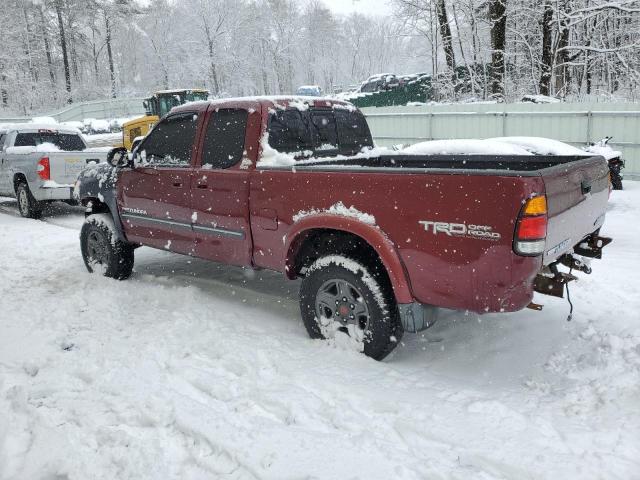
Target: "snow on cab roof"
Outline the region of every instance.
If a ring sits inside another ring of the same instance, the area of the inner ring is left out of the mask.
[[[269,102],[274,103],[285,102],[289,103],[294,102],[315,103],[316,102],[327,102],[327,104],[340,103],[348,103],[343,101],[331,98],[318,96],[285,95],[278,95],[270,96],[267,95],[263,96],[236,97],[215,99],[209,100],[210,103],[239,102],[243,101],[264,102]]]
[[[311,104],[325,103],[326,106],[332,106],[355,110],[356,107],[346,101],[333,98],[311,96],[289,95],[279,95],[277,96],[257,96],[235,97],[212,99],[204,101],[198,101],[186,103],[182,105],[174,107],[171,111],[189,111],[189,107],[203,107],[206,105],[223,105],[226,103],[238,102],[253,103],[269,103],[284,108],[285,104],[300,109],[306,109]]]
[[[51,124],[43,123],[45,124],[31,123],[17,123],[13,124],[0,125],[0,129],[4,129],[6,131],[28,131],[26,132],[44,130],[60,132],[64,133],[68,133],[79,134],[80,132],[77,128],[63,125],[59,124]]]

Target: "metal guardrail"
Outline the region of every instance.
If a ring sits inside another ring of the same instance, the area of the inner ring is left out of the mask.
[[[59,122],[72,121],[81,121],[86,118],[108,119],[113,118],[137,116],[144,115],[143,98],[124,98],[120,99],[115,99],[91,101],[73,104],[61,110],[52,112],[33,115],[33,117],[52,117]],[[0,123],[16,123],[29,121],[32,117],[1,117]]]
[[[609,109],[580,111],[560,110],[553,110],[546,108],[523,110],[507,110],[510,106],[506,106],[504,111],[470,111],[475,105],[468,105],[469,111],[460,111],[460,106],[456,105],[455,110],[447,111],[446,107],[438,106],[438,110],[416,111],[417,107],[373,108],[363,109],[368,121],[375,141],[379,144],[387,146],[400,143],[415,143],[432,140],[464,138],[485,138],[507,136],[535,136],[551,138],[579,147],[595,142],[606,136],[614,136],[611,147],[622,152],[626,163],[625,176],[640,179],[640,110],[623,110]]]

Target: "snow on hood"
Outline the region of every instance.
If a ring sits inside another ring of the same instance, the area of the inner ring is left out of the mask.
[[[523,137],[503,137],[488,139],[490,140],[517,146],[523,148],[532,154],[543,155],[566,156],[577,156],[575,155],[585,156],[589,155],[585,151],[557,140],[539,137]]]
[[[525,149],[519,146],[493,140],[465,139],[455,139],[453,140],[437,140],[418,143],[410,146],[400,151],[401,154],[422,155],[442,155],[451,154],[474,155],[520,155],[527,156],[532,154]]]

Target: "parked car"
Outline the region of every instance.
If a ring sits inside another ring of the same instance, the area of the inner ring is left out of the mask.
[[[33,123],[41,125],[47,124],[48,125],[54,125],[58,124],[57,120],[55,118],[46,116],[41,116],[43,117],[34,117],[31,121],[31,123]]]
[[[360,92],[365,93],[370,93],[380,91],[389,90],[396,88],[400,85],[400,81],[395,74],[378,74],[370,77],[362,84],[360,88]]]
[[[75,128],[79,130],[81,132],[84,126],[83,122],[79,121],[66,121],[59,124],[63,126],[64,127]]]
[[[91,124],[97,119],[93,118],[86,118],[82,120],[83,126],[84,127],[80,129],[83,134],[89,134],[91,129]]]
[[[534,292],[562,296],[567,282],[576,278],[559,270],[561,264],[588,271],[572,254],[599,258],[609,239],[598,236],[605,217],[609,192],[607,163],[600,157],[509,155],[425,155],[376,149],[364,116],[350,103],[328,100],[310,100],[301,106],[300,98],[248,98],[195,103],[175,108],[138,145],[130,159],[125,149],[111,151],[107,164],[89,168],[80,175],[78,189],[80,202],[87,207],[87,217],[81,232],[81,251],[87,270],[122,280],[132,275],[135,248],[147,246],[233,265],[280,271],[289,279],[301,278],[300,305],[303,321],[311,338],[345,336],[366,355],[381,360],[396,346],[404,332],[417,332],[434,324],[439,307],[484,313],[516,311],[531,305]]]
[[[556,140],[534,137],[506,137],[495,139],[497,140],[521,146],[530,152],[539,155],[577,155],[588,156],[599,155],[607,160],[609,168],[612,186],[613,190],[623,190],[622,182],[623,178],[621,171],[624,167],[624,161],[622,158],[622,152],[614,150],[609,144],[612,137],[607,137],[582,149],[573,146]]]
[[[297,89],[296,95],[303,96],[319,97],[322,96],[322,90],[320,86],[314,85],[309,85],[305,86],[302,86]]]
[[[61,126],[41,125],[31,123],[0,127],[0,195],[17,197],[20,214],[24,217],[34,218],[39,217],[46,202],[58,200],[73,202],[72,190],[80,171],[91,162],[99,163],[106,161],[107,151],[89,151],[78,129]]]
[[[111,128],[109,120],[103,120],[95,119],[90,122],[89,134],[103,134],[111,132]]]
[[[623,176],[621,171],[625,168],[625,163],[622,157],[622,152],[613,149],[609,144],[609,143],[613,137],[609,136],[604,138],[598,142],[589,145],[585,150],[591,154],[600,155],[604,157],[608,161],[612,185],[614,190],[623,190],[623,183],[622,185]]]

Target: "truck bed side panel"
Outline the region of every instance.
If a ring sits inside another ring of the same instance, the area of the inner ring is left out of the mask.
[[[517,257],[513,252],[512,245],[515,222],[523,199],[534,193],[543,193],[544,186],[540,177],[434,174],[379,173],[346,171],[328,172],[299,169],[295,171],[255,170],[251,184],[252,208],[252,228],[255,245],[254,261],[257,265],[278,270],[283,268],[284,242],[296,215],[315,210],[325,210],[338,203],[375,216],[375,223],[394,243],[409,276],[414,297],[421,302],[444,307],[480,311],[517,310],[527,305],[533,296],[531,282],[541,266],[540,258]]]

